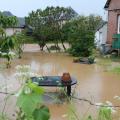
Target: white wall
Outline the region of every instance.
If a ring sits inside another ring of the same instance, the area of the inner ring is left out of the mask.
[[[21,32],[22,30],[22,28],[6,28],[5,31],[7,36],[10,36],[17,32]]]
[[[96,47],[101,49],[102,45],[106,44],[107,38],[107,24],[106,24],[96,32],[95,37],[95,41]]]

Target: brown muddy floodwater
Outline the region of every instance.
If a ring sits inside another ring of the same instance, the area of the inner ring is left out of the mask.
[[[52,54],[36,51],[38,52],[31,52],[25,51],[23,55],[22,59],[19,59],[13,60],[12,64],[12,68],[5,70],[1,73],[0,74],[0,88],[3,92],[5,89],[4,85],[6,84],[5,82],[7,79],[7,88],[10,92],[18,89],[19,87],[18,81],[16,80],[14,76],[15,70],[15,66],[20,65],[26,64],[31,66],[32,70],[38,74],[43,75],[62,75],[63,72],[68,72],[77,79],[78,82],[76,86],[73,86],[72,91],[73,92],[75,92],[74,95],[80,98],[84,98],[90,100],[94,103],[104,102],[106,101],[110,101],[115,105],[120,105],[120,101],[115,100],[113,97],[116,95],[120,96],[120,77],[119,75],[108,72],[105,71],[104,66],[100,66],[99,64],[87,65],[85,64],[73,63],[73,57],[67,55],[62,53],[50,53]],[[68,102],[55,103],[50,100],[50,101],[45,103],[50,109],[51,116],[51,120],[69,120],[67,119],[68,113],[68,109],[70,109],[70,106]],[[75,100],[73,99],[74,108],[81,119],[82,118],[83,118],[85,114],[89,114],[96,115],[97,108],[94,106],[89,105],[87,102]],[[14,97],[9,98],[6,109],[6,113],[14,120],[14,117],[12,117],[12,113],[13,115],[15,111],[15,99],[17,99],[13,96]],[[59,92],[59,88],[45,88],[45,89],[48,94],[52,92],[54,93]],[[0,110],[4,109],[3,108],[4,99],[5,95],[0,94]],[[118,111],[115,115],[115,119],[118,119],[119,113]],[[4,61],[1,59],[0,63],[3,64]]]

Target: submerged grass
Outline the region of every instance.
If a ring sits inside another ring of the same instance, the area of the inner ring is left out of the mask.
[[[98,62],[98,65],[107,66],[111,66],[112,62],[111,59],[107,59],[103,58],[104,59],[100,59]]]
[[[0,120],[10,120],[4,113],[4,115],[0,114]]]
[[[97,62],[97,66],[98,65],[101,67],[103,71],[107,71],[108,72],[112,67],[112,63],[111,59],[107,58],[98,58],[96,64]]]
[[[120,62],[120,56],[112,56],[110,57],[112,61],[116,62]]]
[[[119,67],[115,67],[110,71],[117,74],[120,74],[120,65]]]
[[[120,66],[118,66],[120,61],[120,57],[104,56],[102,56],[98,57],[98,59],[97,64],[101,66],[105,71],[115,73],[120,74]]]

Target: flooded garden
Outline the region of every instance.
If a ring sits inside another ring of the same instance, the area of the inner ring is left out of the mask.
[[[24,25],[18,30],[19,17],[14,16],[6,16],[4,12],[0,12],[0,82],[0,120],[120,120],[120,58],[120,49],[113,48],[113,43],[108,43],[112,41],[110,40],[105,44],[101,44],[99,39],[104,37],[100,36],[103,32],[96,36],[96,31],[102,26],[106,25],[106,23],[101,16],[95,14],[91,14],[87,16],[83,15],[79,15],[75,10],[70,7],[52,6],[48,6],[44,9],[36,9],[35,11],[31,11],[24,19]],[[13,27],[10,32],[6,30],[11,27]],[[114,41],[117,47],[119,42]],[[119,35],[112,40],[116,40]]]
[[[74,111],[80,119],[81,120],[87,118],[85,117],[91,115],[95,116],[97,115],[98,109],[96,105],[108,101],[112,102],[114,106],[118,106],[120,105],[120,101],[115,99],[114,97],[120,95],[120,86],[119,88],[120,82],[120,78],[119,74],[114,73],[108,70],[112,66],[110,65],[117,66],[120,64],[113,62],[111,65],[109,64],[106,65],[105,62],[100,59],[96,59],[96,63],[94,64],[88,64],[74,63],[73,61],[73,57],[65,53],[52,53],[40,52],[35,48],[33,48],[33,52],[31,52],[31,49],[26,48],[23,54],[22,59],[14,59],[12,62],[12,67],[8,69],[4,69],[0,74],[0,90],[1,92],[5,92],[6,88],[8,93],[12,93],[16,92],[19,88],[20,84],[18,80],[17,80],[15,76],[16,70],[16,66],[21,65],[29,65],[34,72],[39,75],[44,76],[60,76],[65,72],[69,72],[71,76],[75,77],[77,80],[77,84],[74,86],[72,86],[72,96],[73,96],[80,99],[80,100],[73,98],[71,98],[72,106],[69,101],[63,100],[64,98],[59,97],[59,93],[61,93],[61,88],[57,87],[42,87],[46,90],[45,91],[49,96],[45,96],[43,98],[43,103],[49,107],[51,118],[51,120],[67,120],[71,116],[71,120],[74,115],[72,117],[72,112],[70,111]],[[8,97],[8,100],[6,104],[6,107],[4,109],[5,100],[5,94],[0,94],[0,111],[4,110],[5,112],[12,120],[15,119],[16,103],[16,96],[14,96]],[[117,111],[113,114],[115,120],[119,119],[119,107],[114,109]],[[4,59],[0,59],[0,64],[4,64],[5,60]],[[90,102],[94,104],[95,105],[91,105]]]

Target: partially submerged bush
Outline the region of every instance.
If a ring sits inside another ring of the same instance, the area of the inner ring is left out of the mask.
[[[7,52],[1,52],[0,50],[0,57],[5,58],[7,60],[6,65],[7,68],[10,68],[11,67],[11,63],[12,59],[14,59],[16,55],[15,53],[11,51]]]
[[[88,60],[90,64],[94,63],[95,59],[95,57],[94,56],[90,56],[89,55]]]
[[[60,50],[60,47],[55,45],[52,45],[52,47],[51,45],[49,49],[52,50]]]
[[[95,57],[94,56],[91,56],[87,57],[81,57],[75,58],[74,57],[73,62],[77,63],[81,62],[80,63],[93,64],[95,60]]]

